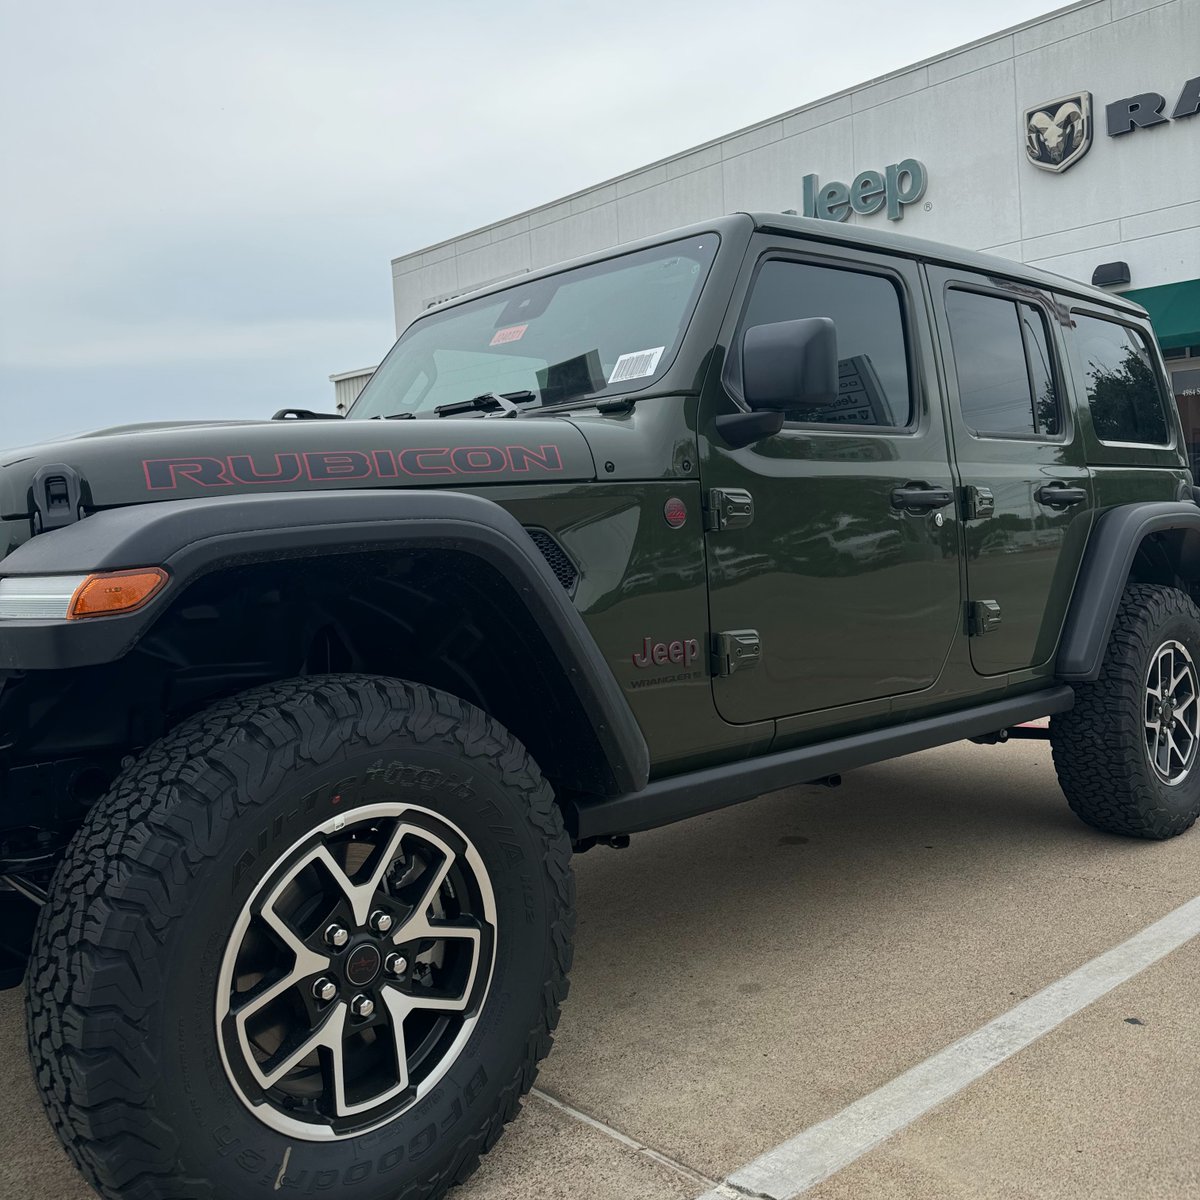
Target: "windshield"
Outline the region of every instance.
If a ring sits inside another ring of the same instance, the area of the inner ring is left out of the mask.
[[[352,418],[433,415],[439,406],[464,402],[484,393],[510,394],[521,404],[555,405],[642,389],[661,376],[673,359],[702,288],[718,244],[718,235],[708,234],[645,249],[522,284],[448,308],[417,321],[400,338],[347,415]]]

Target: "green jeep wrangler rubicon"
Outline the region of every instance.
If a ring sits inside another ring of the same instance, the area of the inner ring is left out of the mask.
[[[573,953],[573,850],[954,739],[1003,740],[1013,727],[1048,714],[1056,771],[1071,807],[1091,826],[1155,840],[1185,831],[1199,814],[1200,512],[1146,313],[1114,296],[1004,261],[890,235],[773,214],[738,214],[493,287],[431,310],[410,325],[345,419],[291,409],[269,421],[125,426],[0,457],[0,937],[6,985],[27,974],[29,1044],[50,1121],[87,1178],[107,1198],[221,1200],[330,1193],[353,1200],[435,1197],[468,1175],[516,1111],[551,1043]]]

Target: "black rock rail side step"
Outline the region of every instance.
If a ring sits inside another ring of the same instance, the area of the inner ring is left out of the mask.
[[[755,758],[653,781],[642,790],[600,801],[568,800],[567,823],[576,841],[644,831],[744,801],[780,788],[820,780],[862,766],[1004,729],[1026,721],[1071,709],[1075,697],[1070,686],[1061,685],[968,708],[823,742],[801,746]]]

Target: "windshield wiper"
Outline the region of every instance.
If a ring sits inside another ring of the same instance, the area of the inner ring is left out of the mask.
[[[464,401],[437,406],[434,410],[439,418],[473,412],[500,413],[505,417],[516,416],[519,411],[518,405],[538,400],[537,394],[528,390],[521,390],[502,394],[486,392]]]

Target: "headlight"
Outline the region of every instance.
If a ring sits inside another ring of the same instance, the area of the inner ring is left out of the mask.
[[[68,576],[0,578],[0,619],[25,619],[38,620],[66,618],[74,595],[88,577],[81,575]]]

